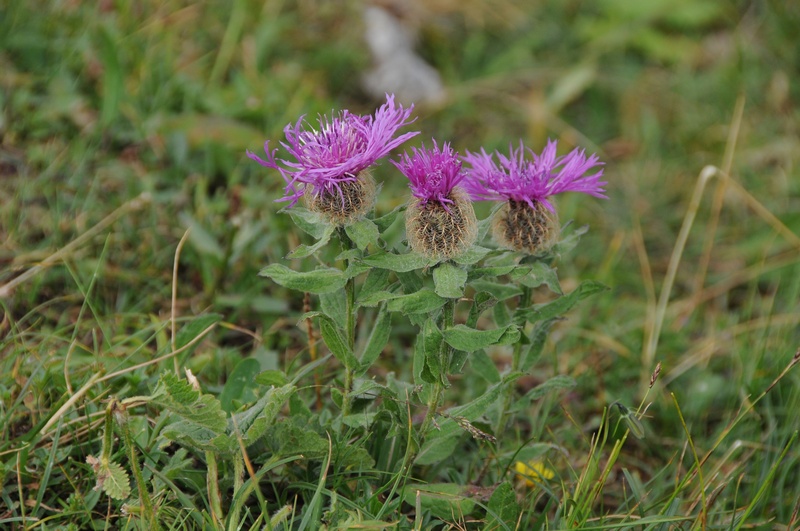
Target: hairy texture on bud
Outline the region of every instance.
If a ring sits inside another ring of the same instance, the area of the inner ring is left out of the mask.
[[[408,242],[413,251],[430,258],[439,259],[449,259],[461,254],[474,244],[477,238],[477,222],[471,202],[466,192],[457,187],[451,190],[447,197],[447,203],[413,197],[406,211],[406,230]]]
[[[558,241],[560,234],[560,227],[557,213],[539,202],[534,202],[534,207],[523,201],[510,200],[496,213],[493,223],[493,235],[497,243],[506,248],[534,255],[543,253],[550,249]]]
[[[319,213],[331,223],[337,226],[349,225],[362,218],[371,211],[376,202],[377,188],[375,180],[367,170],[360,172],[354,180],[342,181],[334,188],[314,194],[310,194],[306,196],[307,207],[311,210]]]

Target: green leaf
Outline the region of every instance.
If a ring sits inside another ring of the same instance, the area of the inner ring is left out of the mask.
[[[465,487],[457,484],[430,484],[426,485],[419,485],[407,486],[405,490],[404,501],[412,506],[416,506],[417,496],[424,511],[429,511],[436,517],[448,521],[462,521],[475,509],[475,502],[464,495]]]
[[[317,242],[310,246],[302,244],[291,252],[285,257],[288,259],[297,259],[309,256],[315,253],[329,242],[331,237],[335,230],[335,226],[331,224],[326,224],[323,232],[320,236]]]
[[[227,420],[219,400],[212,395],[202,394],[196,390],[185,380],[179,378],[171,372],[165,372],[160,378],[153,395],[153,402],[166,408],[184,419],[218,434],[224,433],[227,427]]]
[[[102,60],[102,81],[100,85],[102,89],[101,112],[100,118],[101,126],[106,128],[114,122],[119,114],[120,104],[123,99],[125,84],[125,75],[119,58],[119,54],[121,41],[113,37],[106,26],[101,25],[97,33],[97,38],[99,46],[95,48],[99,53]]]
[[[395,208],[390,212],[384,215],[377,218],[373,219],[373,223],[377,226],[381,233],[387,230],[396,220],[399,215],[406,209],[406,205],[402,205]]]
[[[515,286],[514,286],[481,280],[476,280],[470,284],[475,288],[476,292],[481,291],[485,291],[492,294],[499,302],[519,295],[523,292]]]
[[[521,510],[516,498],[516,494],[511,484],[507,482],[503,482],[495,489],[490,498],[488,504],[486,529],[498,529],[504,526],[511,530],[516,529],[517,523]]]
[[[321,239],[331,226],[331,224],[323,222],[319,214],[298,206],[288,209],[284,209],[291,217],[296,226],[317,240]]]
[[[439,382],[447,386],[447,380],[440,362],[442,342],[443,340],[441,332],[432,319],[427,319],[424,325],[421,338],[424,354],[424,366],[421,372],[421,377],[423,381],[433,384]]]
[[[205,329],[220,321],[222,318],[221,314],[211,313],[197,316],[184,326],[176,333],[175,342],[175,348],[178,349],[182,348],[198,337]]]
[[[270,389],[258,401],[245,411],[234,415],[229,427],[231,432],[237,431],[246,447],[251,445],[264,435],[268,428],[274,424],[283,405],[296,390],[295,386],[289,384],[284,386]]]
[[[391,299],[388,303],[388,309],[392,312],[401,312],[405,314],[409,314],[430,313],[440,308],[445,304],[446,300],[438,295],[430,289],[425,288],[421,290],[407,295],[402,295]]]
[[[476,373],[489,382],[493,384],[501,381],[501,375],[494,362],[486,353],[482,348],[472,353],[470,360],[471,365],[474,369]]]
[[[346,283],[347,279],[341,270],[332,268],[322,267],[312,271],[304,272],[297,272],[287,267],[280,264],[271,264],[260,271],[258,276],[264,276],[270,278],[278,284],[282,286],[304,292],[317,293],[326,293],[342,289]]]
[[[473,298],[473,304],[470,309],[466,324],[469,328],[475,328],[481,314],[486,310],[493,307],[498,301],[491,293],[484,291],[476,292]]]
[[[372,221],[368,219],[362,219],[344,227],[347,234],[360,250],[365,250],[369,244],[377,246],[380,234],[378,226]]]
[[[475,245],[473,245],[463,253],[453,258],[453,261],[461,265],[472,265],[483,259],[492,250]]]
[[[128,498],[131,492],[130,479],[126,470],[118,463],[112,461],[107,463],[106,467],[101,467],[101,471],[98,475],[98,484],[102,484],[103,491],[110,497],[114,499],[120,500]]]
[[[363,262],[370,266],[397,272],[407,272],[426,267],[434,263],[434,261],[421,255],[415,253],[399,254],[388,253],[381,251],[364,258]]]
[[[581,236],[590,230],[588,226],[582,226],[563,238],[553,247],[552,252],[557,255],[563,254],[567,253],[576,247],[579,242]]]
[[[289,380],[283,371],[277,370],[264,370],[255,377],[255,383],[267,386],[281,386],[286,384]]]
[[[369,271],[359,292],[357,298],[359,302],[367,298],[374,293],[382,290],[386,290],[389,286],[389,277],[392,273],[387,269],[374,268]]]
[[[359,364],[342,331],[336,325],[332,319],[320,313],[318,316],[321,334],[324,341],[333,355],[348,368],[353,369],[357,368]]]
[[[525,320],[532,322],[547,320],[560,316],[574,307],[578,302],[587,297],[596,293],[608,290],[609,288],[600,282],[589,280],[581,283],[574,291],[551,302],[537,305],[517,311],[515,315],[515,321],[519,324]]]
[[[463,296],[467,275],[466,271],[447,262],[437,265],[433,270],[433,277],[435,288],[435,293],[441,297],[448,298],[459,298]]]
[[[322,312],[332,318],[337,325],[342,328],[346,328],[347,308],[346,294],[344,290],[338,290],[333,292],[319,294],[320,305]]]
[[[469,275],[470,279],[478,279],[484,277],[496,277],[506,275],[519,268],[516,264],[506,264],[508,265],[486,266],[488,267],[475,268],[469,271]]]
[[[360,368],[357,372],[357,376],[364,374],[381,354],[388,341],[391,329],[391,315],[384,306],[377,315],[362,355],[360,359]]]
[[[552,325],[557,319],[554,318],[537,323],[529,337],[530,342],[522,356],[522,358],[519,369],[528,373],[540,357],[550,329]]]
[[[274,456],[280,458],[300,454],[308,459],[320,459],[327,455],[329,450],[328,440],[306,426],[298,425],[290,418],[277,423],[268,430],[266,438]]]
[[[510,274],[510,278],[530,288],[535,288],[543,284],[547,285],[550,290],[560,295],[563,294],[556,271],[543,262],[537,261],[527,266],[521,267]]]
[[[558,375],[548,380],[529,391],[526,395],[530,400],[535,400],[541,398],[550,392],[561,389],[568,389],[573,388],[576,384],[574,379],[565,375]]]
[[[516,326],[512,325],[492,330],[478,330],[462,325],[457,325],[443,331],[444,340],[454,348],[469,352],[495,345],[504,345],[516,343],[520,338],[520,331]]]
[[[245,403],[252,402],[256,397],[254,390],[255,384],[255,379],[260,369],[260,364],[255,358],[246,358],[239,361],[232,372],[228,376],[227,380],[219,396],[219,400],[224,411],[231,412],[235,409],[234,402]]]
[[[225,433],[218,433],[193,422],[185,420],[175,422],[171,422],[165,426],[161,433],[166,439],[186,445],[202,451],[208,451],[221,453],[229,455],[239,450],[238,442],[236,440]]]

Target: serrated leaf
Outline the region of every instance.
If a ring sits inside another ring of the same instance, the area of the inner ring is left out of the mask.
[[[102,485],[102,490],[110,497],[114,499],[121,500],[128,498],[131,492],[130,479],[126,470],[119,464],[113,461],[107,463],[105,467],[101,466],[101,474],[103,474],[103,479],[98,474],[98,485]]]
[[[182,348],[200,335],[205,329],[221,320],[222,315],[214,313],[199,315],[185,325],[176,333],[175,340],[175,348],[178,349]]]
[[[278,284],[282,286],[304,292],[308,292],[317,294],[322,293],[327,293],[341,289],[345,286],[347,279],[341,270],[333,268],[321,267],[312,271],[304,272],[297,272],[281,264],[272,264],[260,270],[259,275],[270,278]]]
[[[226,416],[218,399],[212,395],[202,394],[196,390],[185,380],[179,378],[172,373],[166,371],[160,378],[153,395],[152,402],[166,408],[184,419],[218,434],[224,433],[227,426]]]
[[[448,298],[459,298],[463,296],[465,285],[467,278],[467,272],[463,269],[446,262],[436,266],[433,270],[433,277],[435,289],[435,293],[441,297]]]
[[[359,367],[358,362],[343,333],[336,325],[332,319],[323,314],[318,315],[321,334],[324,341],[328,348],[335,357],[348,368],[353,369]]]
[[[540,398],[553,391],[561,389],[568,389],[573,388],[576,384],[574,379],[565,375],[558,375],[548,380],[529,391],[526,395],[530,400],[535,400]]]
[[[610,289],[603,284],[593,280],[589,280],[581,283],[574,291],[551,302],[537,305],[517,311],[515,315],[515,321],[521,323],[520,318],[529,322],[533,322],[551,319],[562,315],[574,307],[580,301],[593,294]]]
[[[255,400],[256,396],[254,391],[255,383],[255,379],[260,369],[260,364],[255,358],[244,358],[238,362],[233,371],[229,374],[225,384],[219,395],[219,399],[222,409],[227,412],[231,412],[235,409],[234,402],[245,403]]]
[[[457,325],[443,331],[444,340],[454,348],[469,352],[495,345],[504,345],[516,343],[520,338],[520,331],[516,326],[512,325],[492,330],[478,330],[462,325]]]
[[[286,259],[297,259],[309,256],[315,253],[329,242],[331,237],[335,230],[335,225],[327,224],[324,229],[317,242],[312,245],[308,245],[302,244],[287,254]]]
[[[388,301],[388,309],[392,312],[401,312],[405,314],[409,314],[430,313],[440,308],[445,304],[446,300],[438,295],[430,289],[425,288],[414,293],[398,296],[393,298]]]
[[[375,319],[371,332],[365,346],[364,351],[360,358],[360,368],[356,375],[359,376],[365,373],[374,362],[381,354],[389,339],[391,328],[391,315],[384,306],[379,312]]]
[[[372,221],[365,218],[346,226],[345,230],[347,234],[360,250],[365,250],[371,244],[377,246],[380,234],[378,226]]]
[[[370,266],[397,272],[408,272],[430,266],[434,261],[421,255],[415,253],[397,254],[382,252],[378,252],[367,257],[363,258],[363,262]]]

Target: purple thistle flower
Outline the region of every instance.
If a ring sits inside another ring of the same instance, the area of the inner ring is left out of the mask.
[[[446,141],[440,149],[437,143],[433,139],[433,148],[429,150],[423,145],[421,149],[412,148],[413,155],[403,154],[399,162],[391,161],[410,181],[409,185],[413,196],[420,200],[418,206],[424,206],[429,201],[437,201],[448,210],[447,203],[454,203],[449,197],[454,187],[464,179],[465,174],[462,170],[462,164],[456,152],[455,152]]]
[[[490,155],[482,148],[480,154],[468,152],[462,159],[473,167],[467,171],[467,177],[464,186],[474,200],[493,200],[525,202],[532,208],[536,208],[534,203],[540,203],[554,213],[555,208],[548,198],[559,193],[570,191],[585,193],[600,198],[607,198],[604,187],[608,182],[599,180],[603,174],[603,169],[584,177],[585,172],[603,164],[594,153],[587,158],[584,150],[575,148],[570,154],[556,157],[557,142],[550,139],[540,156],[531,150],[527,150],[532,156],[532,160],[525,160],[526,151],[521,141],[518,149],[509,148],[509,158],[495,151],[500,163],[499,167]]]
[[[277,149],[270,150],[268,140],[264,145],[267,161],[247,150],[247,156],[265,167],[278,170],[285,181],[284,196],[276,201],[290,201],[289,207],[294,206],[310,186],[314,195],[335,193],[341,194],[340,183],[356,181],[357,174],[367,168],[401,144],[419,133],[411,132],[392,138],[398,129],[414,121],[409,119],[414,105],[406,109],[394,103],[394,96],[387,94],[387,101],[371,116],[356,115],[345,110],[332,117],[320,116],[318,130],[313,128],[301,117],[293,127],[291,123],[284,128],[287,142],[280,143],[295,160],[289,160],[275,157]]]

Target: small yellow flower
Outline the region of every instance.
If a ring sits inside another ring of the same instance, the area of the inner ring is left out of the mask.
[[[541,484],[546,480],[550,480],[555,476],[555,472],[551,469],[541,460],[534,459],[526,462],[520,461],[515,462],[514,468],[516,473],[523,479],[527,487],[533,488]]]

